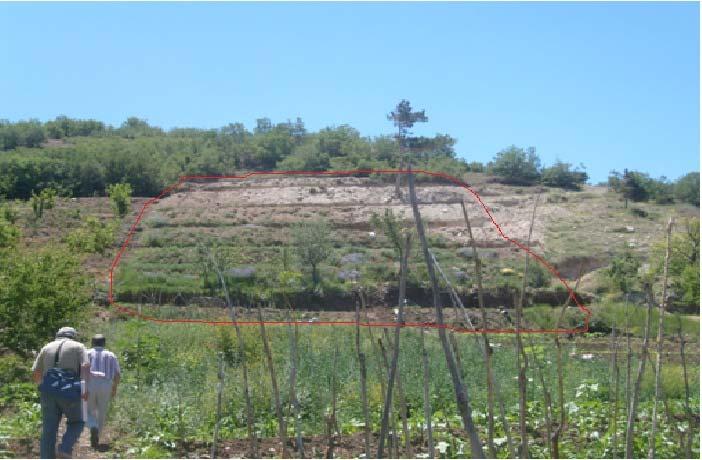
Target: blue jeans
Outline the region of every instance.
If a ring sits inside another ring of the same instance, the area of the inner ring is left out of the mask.
[[[40,398],[42,417],[42,431],[40,445],[40,458],[56,458],[56,441],[59,424],[62,416],[65,415],[67,420],[66,429],[59,447],[59,451],[66,454],[72,454],[73,447],[79,438],[84,426],[84,422],[82,416],[82,411],[81,400],[68,400],[49,394],[41,393]]]

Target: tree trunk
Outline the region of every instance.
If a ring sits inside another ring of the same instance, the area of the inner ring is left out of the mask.
[[[495,379],[492,367],[492,354],[488,336],[486,332],[487,326],[487,314],[484,303],[481,262],[476,247],[474,238],[472,232],[472,228],[463,199],[460,203],[467,228],[474,261],[474,271],[478,287],[478,302],[481,313],[482,325],[482,333],[483,345],[482,350],[486,368],[486,372],[488,404],[488,446],[490,450],[490,457],[496,458],[494,442],[494,402],[496,397],[499,402],[500,416],[507,441],[509,451],[512,457],[516,457],[509,426],[506,417],[503,399],[499,396],[501,395],[499,384]]]
[[[468,400],[468,396],[457,367],[446,333],[442,308],[440,304],[438,284],[434,270],[424,232],[424,227],[418,207],[413,175],[410,170],[412,165],[408,164],[408,175],[410,199],[417,228],[418,238],[419,238],[432,287],[434,305],[439,336],[452,381],[459,411],[463,420],[464,427],[468,434],[470,442],[472,455],[475,458],[484,458],[480,440],[472,419],[472,409]]]
[[[667,226],[667,245],[664,265],[663,284],[663,297],[659,305],[659,315],[657,339],[657,350],[655,372],[655,395],[652,416],[652,423],[651,434],[649,440],[649,448],[648,455],[649,459],[655,458],[656,447],[655,442],[657,427],[657,416],[658,402],[660,398],[661,384],[661,373],[663,345],[663,323],[666,309],[667,297],[668,272],[671,247],[671,233],[673,224],[673,220],[671,216]]]
[[[629,404],[627,420],[626,443],[626,458],[633,458],[633,437],[634,425],[637,413],[639,394],[645,366],[648,350],[652,311],[654,302],[651,285],[646,285],[644,288],[646,292],[648,305],[647,312],[646,324],[643,343],[636,379],[634,383],[632,398]]]
[[[282,458],[288,458],[289,456],[287,452],[287,435],[285,419],[283,415],[280,399],[279,389],[277,383],[277,379],[271,352],[263,320],[261,303],[258,304],[258,313],[261,335],[265,354],[270,375],[273,392],[275,407],[279,425],[279,436],[282,447]]]
[[[364,415],[364,450],[366,458],[370,458],[370,445],[371,431],[367,392],[367,375],[365,355],[361,350],[360,341],[360,302],[359,295],[357,292],[357,297],[355,303],[355,309],[356,331],[355,339],[356,349],[359,361],[361,399]]]
[[[408,266],[408,258],[410,250],[410,233],[406,233],[405,238],[404,247],[401,256],[401,264],[399,288],[398,313],[394,335],[394,340],[393,353],[389,371],[388,379],[387,392],[385,397],[383,413],[381,420],[381,428],[378,446],[377,457],[381,458],[383,454],[384,444],[384,439],[388,429],[388,420],[390,407],[392,404],[392,394],[394,383],[396,378],[400,347],[400,330],[404,322],[404,311],[406,287],[406,281]],[[407,428],[406,413],[406,406],[401,408],[401,414],[403,417],[403,426],[405,433],[406,455],[410,456],[410,446],[409,433]],[[397,375],[398,387],[400,383],[400,379]]]

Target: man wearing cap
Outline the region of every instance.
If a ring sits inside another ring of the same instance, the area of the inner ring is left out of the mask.
[[[51,393],[41,391],[40,400],[42,416],[42,429],[40,445],[40,458],[71,458],[73,447],[81,434],[84,424],[80,399],[76,400],[66,399]],[[56,339],[43,347],[37,356],[32,368],[32,376],[35,383],[40,384],[48,370],[55,367],[78,373],[82,379],[88,380],[89,368],[88,356],[85,347],[77,341],[77,331],[71,327],[63,327],[56,333]],[[64,414],[67,420],[66,429],[60,444],[56,450],[56,439],[60,420]],[[85,391],[82,396],[85,400],[88,395]]]
[[[92,347],[88,352],[90,364],[90,380],[88,385],[89,393],[87,408],[87,422],[90,429],[90,440],[92,448],[97,448],[99,443],[99,435],[104,425],[111,398],[116,395],[117,386],[120,380],[120,367],[115,355],[105,348],[106,338],[101,334],[96,334],[92,339]]]

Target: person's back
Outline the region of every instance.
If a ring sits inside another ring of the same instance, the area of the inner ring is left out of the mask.
[[[84,425],[80,399],[73,399],[46,391],[40,391],[40,398],[42,417],[42,430],[40,446],[40,457],[45,458],[71,458],[72,450],[79,437]],[[77,335],[75,329],[68,327],[59,329],[55,340],[44,346],[37,356],[32,368],[33,379],[37,384],[41,383],[50,369],[57,368],[73,372],[76,379],[86,375],[88,359],[85,347],[80,343],[76,341]],[[64,414],[67,420],[66,429],[57,453],[56,446],[56,438],[60,419]]]
[[[70,338],[60,337],[44,346],[37,357],[36,364],[33,370],[40,370],[42,378],[50,368],[57,367],[66,370],[70,370],[74,372],[78,375],[80,372],[79,368],[86,361],[86,350],[84,345]],[[60,346],[61,350],[57,364],[54,367],[54,360]]]
[[[111,399],[116,393],[116,389],[120,379],[120,367],[116,357],[113,353],[105,348],[106,340],[102,334],[96,334],[92,339],[93,348],[87,351],[90,363],[90,381],[88,385],[90,395],[88,399],[87,412],[88,418],[87,422],[90,429],[91,447],[98,448],[100,432],[103,430]]]

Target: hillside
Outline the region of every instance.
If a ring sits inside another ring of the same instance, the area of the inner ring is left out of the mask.
[[[397,265],[390,243],[382,231],[371,224],[372,216],[390,210],[408,227],[412,227],[411,209],[406,201],[395,196],[393,183],[373,177],[257,177],[243,181],[223,180],[201,183],[189,182],[148,208],[115,274],[115,298],[121,302],[137,302],[212,305],[222,292],[206,288],[198,245],[215,243],[230,254],[228,270],[234,270],[234,296],[243,300],[276,275],[282,260],[281,248],[291,245],[292,223],[323,218],[331,224],[333,253],[321,266],[323,292],[309,296],[309,283],[301,285],[297,300],[315,309],[353,310],[353,278],[367,289],[373,302],[382,306],[396,303]],[[625,209],[618,195],[601,186],[587,186],[581,191],[567,191],[539,186],[517,187],[499,184],[486,174],[471,174],[466,178],[508,237],[526,244],[534,198],[539,198],[531,245],[535,253],[544,256],[572,286],[581,269],[583,278],[579,292],[590,302],[597,302],[601,282],[597,274],[616,255],[629,248],[645,260],[653,245],[663,239],[665,222],[669,215],[681,220],[697,215],[698,209],[687,204],[663,205],[636,202]],[[502,238],[472,194],[460,187],[442,182],[421,182],[417,190],[433,253],[470,308],[475,306],[475,286],[467,232],[459,200],[464,200],[483,265],[489,306],[511,306],[512,296],[507,288],[520,286],[524,253]],[[108,220],[112,212],[105,198],[80,198],[70,200],[62,199],[35,228],[25,228],[29,244],[44,244],[50,237],[64,236],[90,214]],[[92,254],[86,264],[96,277],[96,290],[106,292],[105,279],[112,257],[147,198],[134,198],[130,215],[124,219],[114,248],[102,257]],[[560,305],[566,296],[559,282],[547,271],[540,280],[530,281],[530,303]],[[430,297],[421,255],[414,252],[410,265],[410,300],[421,306],[430,306]],[[288,258],[293,270],[307,273],[291,253]]]

